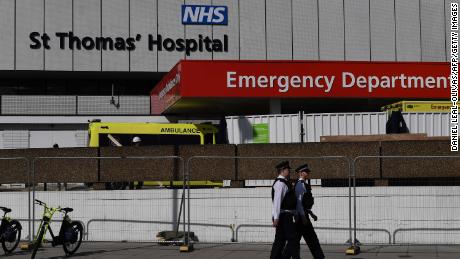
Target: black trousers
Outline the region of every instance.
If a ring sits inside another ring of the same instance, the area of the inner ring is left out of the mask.
[[[300,258],[300,255],[297,258],[297,254],[300,254],[300,242],[301,238],[303,237],[309,248],[311,253],[312,254],[314,259],[321,259],[325,258],[325,257],[316,234],[312,224],[308,215],[306,216],[307,221],[306,225],[302,224],[302,222],[297,223],[298,229],[298,234],[296,242],[297,246],[296,248],[299,253],[297,253],[291,258],[295,259]]]
[[[273,243],[270,258],[273,259],[290,258],[296,253],[298,253],[298,242],[297,238],[298,234],[296,229],[298,225],[294,221],[294,215],[286,213],[281,213],[280,215],[279,222],[276,229],[275,239]]]

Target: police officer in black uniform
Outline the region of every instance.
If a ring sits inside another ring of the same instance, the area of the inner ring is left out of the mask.
[[[300,249],[300,242],[302,235],[312,254],[315,259],[321,259],[325,258],[318,239],[311,222],[309,217],[312,217],[316,222],[317,218],[311,210],[314,203],[314,199],[312,195],[310,183],[306,181],[309,179],[311,171],[307,163],[298,167],[295,171],[299,174],[299,178],[296,183],[295,187],[295,191],[297,202],[296,209],[300,219],[298,223],[297,222],[298,228],[297,244],[298,246],[297,251],[301,250]],[[295,259],[298,257],[292,257]]]
[[[297,247],[297,235],[295,219],[296,217],[296,201],[295,192],[289,181],[290,167],[288,161],[282,161],[275,167],[279,175],[275,180],[272,186],[272,199],[273,203],[272,218],[273,225],[276,229],[275,240],[273,242],[270,259],[286,258],[290,258],[294,253],[298,252]]]

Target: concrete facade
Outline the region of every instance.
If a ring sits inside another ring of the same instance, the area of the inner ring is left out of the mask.
[[[179,59],[280,60],[348,60],[375,61],[447,61],[447,41],[448,1],[434,0],[290,0],[275,1],[271,0],[126,0],[3,0],[0,5],[0,70],[93,71],[120,71],[167,72]],[[156,39],[159,34],[164,39],[196,39],[200,36],[223,40],[224,35],[228,36],[228,52],[198,51],[186,55],[183,51],[159,50],[155,47],[149,50],[149,35]],[[184,25],[181,21],[181,8],[182,4],[223,5],[228,7],[228,25]],[[124,50],[70,49],[68,37],[62,49],[60,45],[60,39],[55,33],[66,33],[71,32],[83,41],[83,37],[109,37],[115,40],[119,37],[125,40],[131,36],[135,41],[135,50]],[[50,37],[48,49],[31,47],[35,42],[31,39],[33,31],[41,36],[45,33]]]

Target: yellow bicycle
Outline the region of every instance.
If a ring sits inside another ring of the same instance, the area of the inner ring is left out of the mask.
[[[39,233],[34,241],[33,246],[34,246],[32,256],[31,258],[34,259],[39,247],[44,239],[47,229],[52,237],[52,246],[63,245],[63,248],[66,255],[69,256],[75,253],[79,248],[82,242],[83,232],[83,226],[80,222],[76,221],[72,221],[68,215],[68,214],[74,210],[71,208],[63,208],[59,207],[55,208],[46,206],[48,205],[41,201],[36,199],[35,202],[39,205],[44,207],[43,217],[38,232]],[[64,215],[61,226],[60,231],[58,236],[54,236],[54,235],[50,226],[52,218],[55,212],[60,212],[64,213]]]

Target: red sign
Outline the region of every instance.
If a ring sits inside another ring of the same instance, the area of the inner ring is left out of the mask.
[[[181,75],[181,62],[175,65],[169,73],[165,75],[155,88],[151,92],[151,110],[153,114],[161,114],[165,110],[172,105],[178,100],[180,99]]]
[[[317,98],[402,98],[406,99],[415,98],[432,98],[441,99],[448,98],[450,86],[449,75],[450,70],[449,63],[439,62],[347,62],[325,61],[190,61],[186,60],[179,63],[154,89],[151,94],[167,97],[163,102],[166,108],[179,98],[191,97],[196,98],[244,98]],[[178,76],[181,81],[172,87],[167,83]]]

